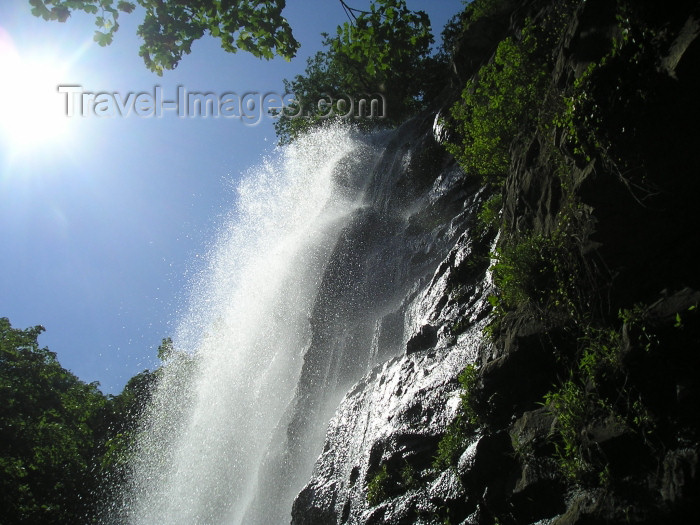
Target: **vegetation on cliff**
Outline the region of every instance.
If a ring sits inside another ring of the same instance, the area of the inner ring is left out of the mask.
[[[698,383],[683,368],[698,370],[698,281],[685,248],[697,226],[689,193],[697,195],[696,160],[686,144],[698,139],[693,126],[699,110],[691,95],[698,85],[696,48],[688,34],[696,19],[691,1],[664,10],[652,2],[533,2],[511,12],[511,32],[496,45],[493,56],[472,75],[448,115],[454,135],[448,147],[469,175],[479,176],[492,192],[481,214],[484,231],[500,232],[491,267],[494,283],[492,322],[487,331],[500,357],[482,367],[472,407],[481,417],[485,432],[510,431],[522,476],[554,457],[561,473],[558,479],[520,479],[534,498],[539,487],[549,487],[548,498],[559,497],[562,505],[526,511],[542,518],[562,513],[565,524],[581,519],[638,521],[687,518],[689,494],[698,494],[697,467],[699,429],[690,416],[698,411]],[[540,409],[554,416],[552,429],[537,446],[519,442],[521,435],[509,418],[526,418]],[[518,398],[494,390],[500,373],[531,358],[522,375],[537,371],[527,397]],[[502,523],[524,519],[512,502],[490,503],[492,518]],[[572,486],[583,490],[573,510],[565,495]],[[455,439],[452,427],[442,442]]]

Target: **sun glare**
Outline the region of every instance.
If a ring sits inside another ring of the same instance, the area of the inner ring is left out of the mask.
[[[49,146],[58,146],[66,136],[68,119],[65,113],[65,105],[57,88],[65,80],[68,68],[60,60],[47,54],[34,54],[20,55],[11,43],[4,39],[0,39],[0,139],[12,156],[30,154],[36,155]]]

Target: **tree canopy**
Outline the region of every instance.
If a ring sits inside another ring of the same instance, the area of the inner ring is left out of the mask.
[[[86,384],[60,366],[54,353],[39,347],[37,338],[44,329],[40,326],[24,329],[14,329],[7,318],[0,318],[0,498],[3,510],[3,523],[84,523],[90,502],[89,493],[96,488],[96,476],[90,471],[94,458],[99,452],[101,438],[107,431],[107,418],[108,400],[98,389],[96,383]]]
[[[104,395],[99,389],[98,383],[86,383],[61,366],[53,352],[39,346],[38,337],[45,330],[41,325],[23,329],[13,328],[9,320],[3,317],[0,321],[0,505],[3,525],[40,523],[45,524],[93,523],[123,478],[125,461],[140,417],[157,378],[157,372],[144,371],[129,380],[122,393],[116,396]]]
[[[427,92],[434,88],[435,71],[440,67],[439,60],[430,56],[430,46],[433,41],[429,16],[423,11],[409,11],[404,0],[378,0],[371,4],[369,11],[352,10],[352,20],[337,28],[335,36],[324,34],[324,49],[308,59],[305,74],[284,82],[285,92],[294,94],[296,103],[287,109],[287,116],[295,118],[280,118],[275,125],[281,143],[288,142],[301,132],[334,116],[358,117],[356,121],[361,124],[375,123],[396,124],[421,107]],[[381,107],[365,107],[365,113],[358,113],[357,101],[375,98]]]
[[[286,0],[136,0],[145,11],[145,17],[136,32],[144,40],[139,52],[149,70],[161,75],[166,70],[175,69],[183,55],[190,53],[193,42],[208,33],[219,39],[224,50],[234,53],[239,49],[252,53],[256,57],[270,59],[276,54],[288,60],[294,56],[299,46],[286,19],[282,15]],[[94,39],[102,46],[110,45],[119,26],[120,13],[132,13],[136,8],[136,3],[123,0],[29,0],[33,14],[46,20],[65,22],[74,11],[81,11],[95,16],[96,29]]]

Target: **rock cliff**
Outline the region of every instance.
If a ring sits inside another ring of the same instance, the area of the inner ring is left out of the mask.
[[[445,92],[439,112],[426,112],[396,131],[365,192],[366,201],[335,251],[314,311],[313,341],[307,353],[286,444],[290,470],[312,453],[304,443],[321,440],[305,433],[304,419],[320,413],[330,415],[338,399],[320,394],[334,376],[333,389],[348,391],[333,414],[309,481],[293,503],[292,524],[361,523],[690,523],[699,497],[700,331],[700,274],[697,270],[699,174],[700,114],[700,6],[687,0],[661,6],[655,2],[533,1],[504,2],[467,27],[454,54],[452,87]],[[504,38],[522,39],[527,27],[550,27],[556,18],[558,30],[545,49],[547,72],[537,125],[524,125],[509,145],[510,168],[499,185],[464,172],[442,146],[452,140],[448,108],[459,101],[459,91],[491,61]],[[483,225],[483,201],[499,195],[503,208],[495,223]],[[447,447],[445,435],[456,441],[451,462],[435,460]],[[466,367],[474,371],[472,380],[457,379]]]

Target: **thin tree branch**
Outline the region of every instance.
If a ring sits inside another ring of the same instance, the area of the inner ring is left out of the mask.
[[[357,20],[357,17],[355,13],[364,14],[371,14],[371,12],[365,11],[358,9],[350,7],[344,0],[339,0],[347,16],[351,23]]]

